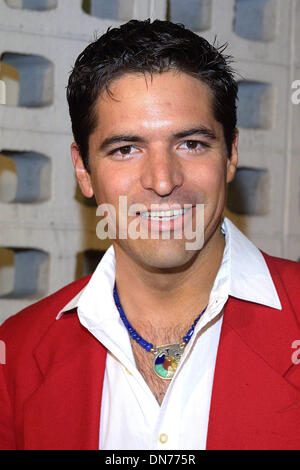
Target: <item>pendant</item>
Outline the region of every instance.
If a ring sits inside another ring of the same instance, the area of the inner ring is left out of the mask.
[[[182,355],[184,351],[184,345],[178,343],[174,344],[169,344],[157,347],[155,353],[154,365],[154,370],[157,376],[163,379],[170,380],[172,379],[175,373]]]

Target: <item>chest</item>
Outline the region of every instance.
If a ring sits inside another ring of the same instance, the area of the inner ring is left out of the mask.
[[[102,449],[118,448],[115,442],[119,442],[123,449],[163,449],[160,439],[161,434],[168,436],[168,446],[174,449],[205,449],[210,396],[214,369],[208,357],[204,363],[199,363],[198,357],[201,356],[201,348],[199,344],[191,357],[192,361],[185,362],[179,374],[170,381],[166,381],[157,377],[153,370],[154,355],[143,350],[139,344],[131,344],[135,360],[135,366],[141,375],[137,374],[131,367],[126,371],[126,367],[111,354],[107,359],[107,368],[102,397],[103,408],[101,414],[100,445]],[[206,373],[209,367],[210,374]]]

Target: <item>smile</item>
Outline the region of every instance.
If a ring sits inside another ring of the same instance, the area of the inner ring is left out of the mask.
[[[140,217],[147,219],[163,221],[171,220],[184,215],[184,214],[190,210],[190,208],[186,208],[188,209],[171,210],[159,211],[148,211],[140,213]]]

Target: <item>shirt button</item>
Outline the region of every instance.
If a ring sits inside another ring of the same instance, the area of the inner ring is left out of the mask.
[[[168,435],[164,433],[162,433],[161,435],[160,433],[159,439],[160,443],[165,444],[168,440]]]

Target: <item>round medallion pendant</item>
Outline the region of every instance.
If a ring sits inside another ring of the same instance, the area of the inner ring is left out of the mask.
[[[180,344],[171,344],[158,347],[156,353],[154,361],[154,370],[157,376],[163,379],[170,380],[172,379],[176,371],[178,364],[183,353],[184,348],[181,347]]]

